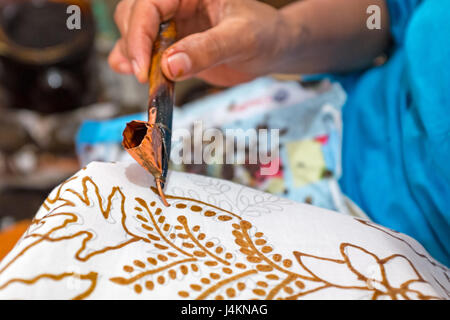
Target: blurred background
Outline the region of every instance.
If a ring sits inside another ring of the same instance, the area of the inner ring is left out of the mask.
[[[113,20],[114,9],[119,0],[66,1],[28,0],[0,0],[0,228],[19,220],[31,218],[52,188],[79,170],[80,166],[75,149],[75,136],[83,119],[101,120],[144,111],[146,107],[147,88],[141,85],[131,76],[121,76],[112,72],[107,65],[107,56],[119,35]],[[213,88],[201,82],[193,80],[177,87],[178,106],[207,93]],[[68,4],[78,4],[82,10],[80,30],[69,30],[66,26]]]
[[[51,189],[81,168],[75,149],[75,136],[80,125],[84,119],[101,120],[146,111],[147,88],[141,85],[131,76],[123,76],[112,73],[107,64],[107,57],[119,35],[113,20],[114,8],[120,0],[0,0],[0,229],[19,220],[32,218],[36,211]],[[221,90],[194,79],[177,85],[176,104],[180,106],[201,97]],[[68,30],[65,25],[68,15],[66,11],[68,4],[77,4],[82,8],[81,30]],[[277,8],[290,1],[266,1]]]
[[[134,77],[115,74],[107,65],[107,57],[119,35],[113,20],[114,10],[119,0],[0,0],[0,231],[19,222],[24,222],[17,232],[19,237],[51,190],[92,160],[111,161],[121,160],[121,134],[126,120],[137,119],[147,108],[147,87],[138,83]],[[302,132],[291,131],[285,135],[287,150],[294,150],[284,158],[278,159],[279,172],[269,179],[259,176],[259,166],[226,167],[186,166],[175,169],[224,178],[307,203],[341,211],[334,177],[339,176],[339,125],[335,125],[333,114],[339,111],[345,99],[340,89],[324,83],[301,84],[298,76],[280,75],[246,85],[233,91],[211,86],[197,79],[176,83],[176,107],[194,110],[177,119],[203,119],[206,110],[214,104],[217,121],[216,126],[224,128],[225,122],[230,127],[268,128],[269,124],[280,129],[279,123],[293,122],[291,128],[298,128],[302,119],[311,119]],[[66,25],[68,16],[67,7],[73,3],[81,7],[81,29],[69,30]],[[275,7],[281,7],[293,0],[271,0],[263,1]],[[281,113],[269,114],[270,110],[286,106],[285,119],[276,119]],[[323,113],[321,108],[327,102],[335,107]],[[316,115],[321,129],[315,131],[314,120]],[[301,103],[308,99],[312,100],[306,108]],[[206,121],[212,123],[210,114],[206,111]],[[215,100],[200,99],[215,95]],[[281,128],[284,134],[292,129]],[[306,110],[310,113],[306,116],[301,113]]]

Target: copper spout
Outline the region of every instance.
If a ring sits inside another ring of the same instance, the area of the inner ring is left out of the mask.
[[[161,182],[161,180],[160,179],[156,179],[156,183],[158,191],[159,194],[163,203],[166,207],[169,207],[170,205],[168,203],[164,193],[162,189]]]

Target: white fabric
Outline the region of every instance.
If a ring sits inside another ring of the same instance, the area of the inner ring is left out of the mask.
[[[249,299],[253,298],[324,299],[406,299],[429,298],[448,299],[450,286],[448,269],[431,258],[421,245],[411,238],[367,221],[293,202],[225,181],[171,171],[166,189],[171,207],[166,208],[149,186],[153,185],[152,177],[136,164],[93,163],[52,192],[37,214],[33,224],[13,250],[0,264],[0,299],[67,299],[76,298],[107,299]]]

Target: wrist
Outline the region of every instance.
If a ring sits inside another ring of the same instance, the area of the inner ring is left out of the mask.
[[[279,17],[276,45],[276,55],[273,66],[275,70],[271,71],[278,73],[298,73],[297,66],[302,54],[303,50],[305,47],[306,38],[308,31],[303,22],[303,19],[297,15],[293,16],[290,10],[280,9],[278,13]]]

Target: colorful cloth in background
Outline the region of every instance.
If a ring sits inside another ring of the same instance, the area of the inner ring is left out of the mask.
[[[337,181],[341,174],[341,137],[342,133],[341,108],[346,98],[340,85],[323,82],[313,87],[304,87],[298,81],[283,82],[267,77],[256,80],[194,102],[177,109],[174,115],[173,131],[185,129],[192,131],[195,123],[201,122],[204,130],[217,127],[226,136],[230,129],[239,129],[245,131],[249,129],[279,129],[279,155],[268,164],[250,164],[247,160],[242,164],[170,164],[173,170],[191,172],[229,180],[280,196],[328,209],[347,213]],[[126,122],[132,119],[143,119],[144,115],[139,115],[102,122],[87,122],[81,127],[77,141],[81,162],[85,165],[92,161],[133,161],[121,147],[122,135]],[[236,158],[246,158],[251,150],[260,146],[261,141],[245,144],[245,149],[236,151]],[[278,167],[272,175],[262,175],[263,168],[272,165]],[[180,146],[181,140],[172,141],[173,150]]]
[[[122,138],[122,133],[125,128],[127,122],[134,120],[145,120],[146,114],[134,114],[127,116],[120,117],[110,120],[102,120],[98,121],[94,120],[88,120],[84,121],[79,130],[76,139],[76,148],[80,163],[84,166],[93,161],[112,161],[129,160],[128,154],[124,150],[121,144]]]

